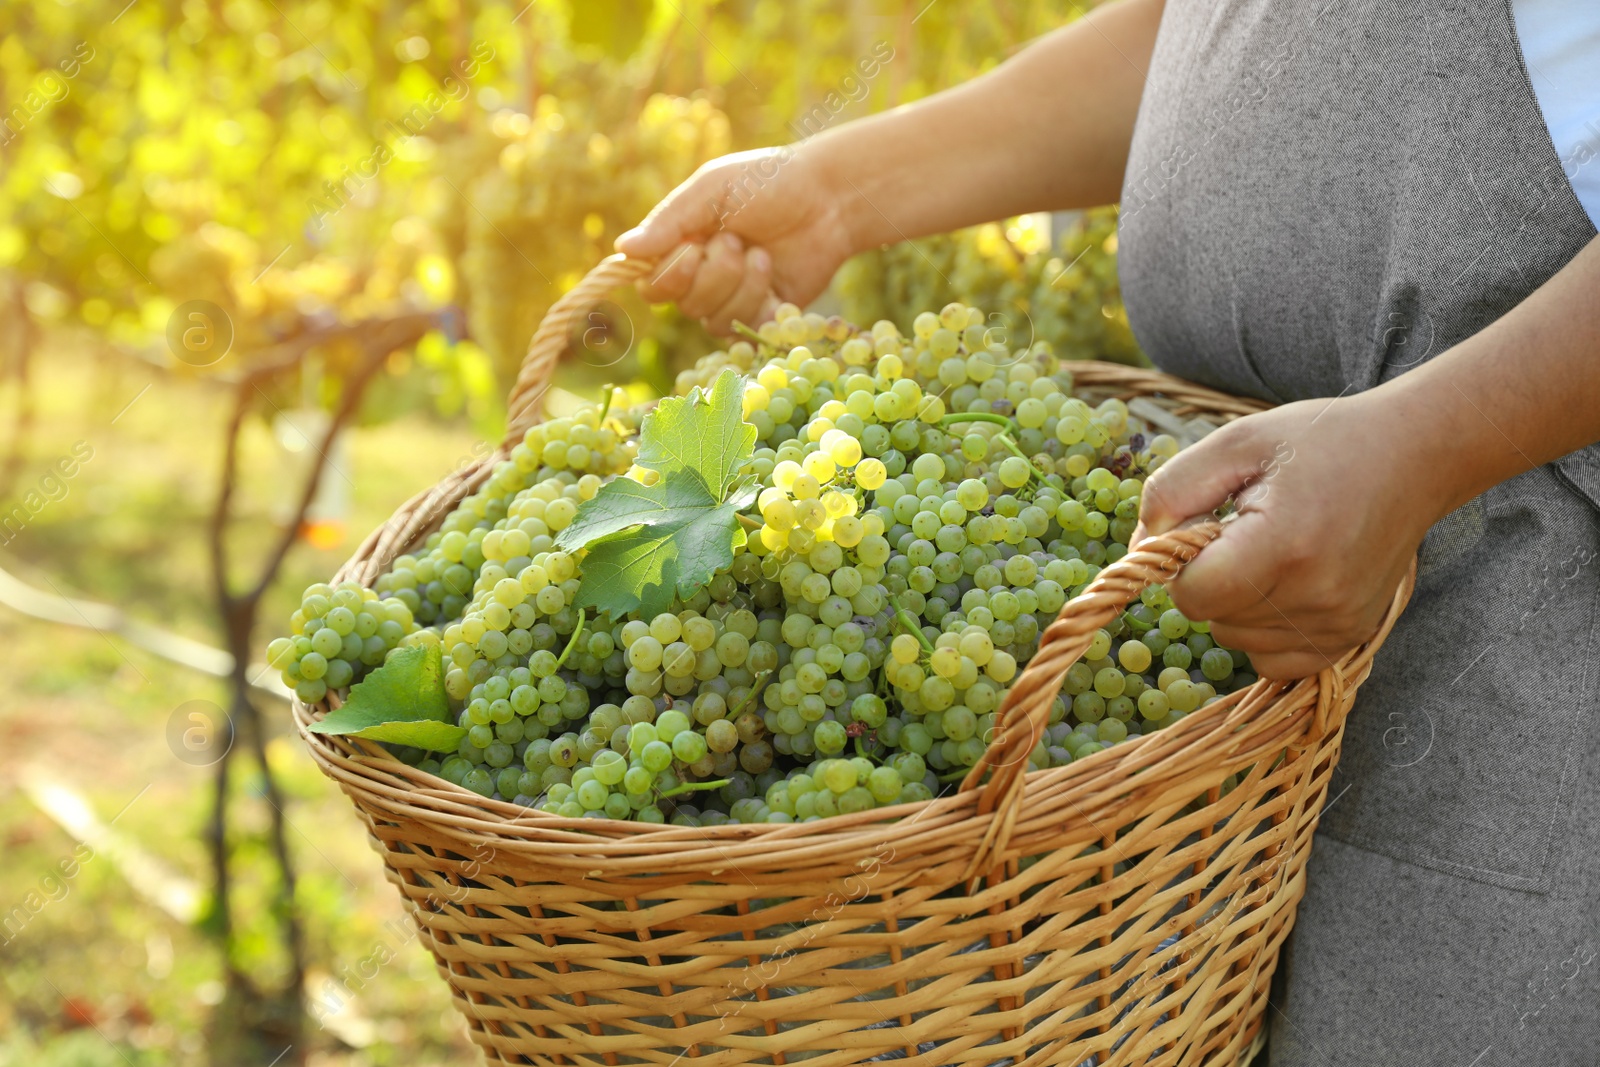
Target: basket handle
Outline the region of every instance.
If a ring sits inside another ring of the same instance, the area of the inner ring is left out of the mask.
[[[504,447],[509,448],[520,442],[526,430],[539,421],[543,397],[557,363],[569,344],[570,332],[595,305],[609,293],[648,274],[656,266],[652,260],[629,258],[618,252],[605,258],[548,309],[535,332],[509,395],[507,430]]]
[[[1138,548],[1104,568],[1081,594],[1067,602],[1041,636],[1039,648],[1010,689],[996,716],[993,741],[962,781],[960,791],[978,791],[978,814],[998,812],[980,841],[968,871],[969,879],[993,867],[993,859],[1006,848],[1020,811],[1029,757],[1044,731],[1050,711],[1070,667],[1083,655],[1099,630],[1114,620],[1148,585],[1168,582],[1221,532],[1224,522],[1210,517],[1179,526],[1166,534],[1145,538]]]

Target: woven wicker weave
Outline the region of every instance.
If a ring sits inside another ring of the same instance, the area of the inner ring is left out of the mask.
[[[1218,531],[1210,521],[1153,540],[1109,567],[1043,633],[1039,650],[1011,688],[992,749],[957,793],[923,803],[791,825],[696,828],[561,818],[481,797],[396,761],[371,743],[304,732],[326,709],[295,704],[295,716],[318,764],[354,801],[489,1063],[548,1065],[807,1064],[824,1067],[903,1057],[910,1067],[1240,1064],[1260,1043],[1269,981],[1304,887],[1305,864],[1353,695],[1411,590],[1400,589],[1378,635],[1316,676],[1290,685],[1263,680],[1150,735],[1061,768],[1022,773],[1066,671],[1104,626],[1148,583],[1168,579]],[[575,317],[646,266],[613,256],[550,310],[512,395],[509,441],[521,440]],[[339,576],[369,583],[489,474],[505,449],[411,500],[363,544]],[[1150,399],[1179,414],[1221,422],[1262,407],[1154,372],[1086,362],[1072,368],[1087,391]]]

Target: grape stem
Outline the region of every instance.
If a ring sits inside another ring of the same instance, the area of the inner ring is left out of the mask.
[[[758,332],[740,321],[734,320],[731,325],[733,332],[745,338],[753,343],[759,344],[766,343]]]
[[[939,418],[939,426],[946,426],[964,422],[984,422],[1010,429],[1015,427],[1013,420],[1006,416],[994,413],[970,412],[948,414]]]
[[[563,665],[575,648],[584,628],[585,615],[580,611],[577,624],[567,645],[558,659],[556,665],[557,670]]]
[[[995,438],[1015,456],[1022,459],[1027,463],[1030,479],[1035,480],[1043,480],[1029,458],[1007,434],[996,434]]]
[[[602,426],[608,413],[614,397],[615,387],[613,383],[608,382],[602,387],[603,393],[603,399],[597,422]]]
[[[894,596],[890,595],[887,599],[894,611],[896,620],[919,642],[926,654],[931,655],[936,650],[909,611],[900,606]]]
[[[760,692],[773,675],[773,670],[769,669],[761,673],[756,679],[750,690],[735,709],[727,714],[728,719],[733,719],[743,712],[750,703]]]
[[[735,517],[746,529],[754,531],[762,529],[764,524],[748,516],[741,514],[736,514]]]
[[[731,779],[722,779],[713,781],[697,782],[684,782],[670,790],[659,794],[660,798],[664,799],[691,792],[706,791],[723,787],[731,783]]]

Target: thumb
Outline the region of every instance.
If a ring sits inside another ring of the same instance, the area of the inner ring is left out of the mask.
[[[687,242],[698,242],[721,228],[724,199],[717,187],[714,174],[697,174],[686,181],[653,208],[640,224],[618,236],[614,243],[615,250],[631,257],[646,259],[659,259],[681,244]]]
[[[1144,537],[1164,534],[1192,517],[1210,513],[1259,475],[1259,456],[1253,433],[1233,429],[1241,424],[1236,423],[1215,433],[1171,458],[1146,480],[1141,497],[1139,521],[1130,539],[1130,548]]]

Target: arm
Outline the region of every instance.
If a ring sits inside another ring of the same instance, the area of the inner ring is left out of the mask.
[[[804,143],[799,150],[814,155],[824,179],[843,204],[855,251],[1034,211],[1086,208],[1118,200],[1135,120],[1163,6],[1162,0],[1122,0],[1102,7],[1042,37],[991,72],[911,105],[846,124]]]
[[[1600,238],[1514,309],[1482,331],[1415,369],[1364,393],[1340,399],[1299,402],[1239,420],[1174,458],[1146,483],[1139,535],[1161,532],[1239,492],[1241,516],[1171,584],[1174,600],[1191,617],[1212,619],[1218,642],[1250,652],[1261,673],[1282,679],[1309,675],[1371,635],[1428,528],[1446,514],[1506,479],[1600,440],[1600,301]]]
[[[824,289],[843,260],[872,247],[1029,211],[1093,206],[1117,199],[1163,0],[1117,0],[1040,39],[993,71],[920,102],[833,128],[793,146],[738,153],[708,162],[616,243],[629,256],[662,260],[664,265],[640,290],[651,300],[678,302],[683,311],[725,332],[732,320],[762,321],[779,298],[804,305]]]

